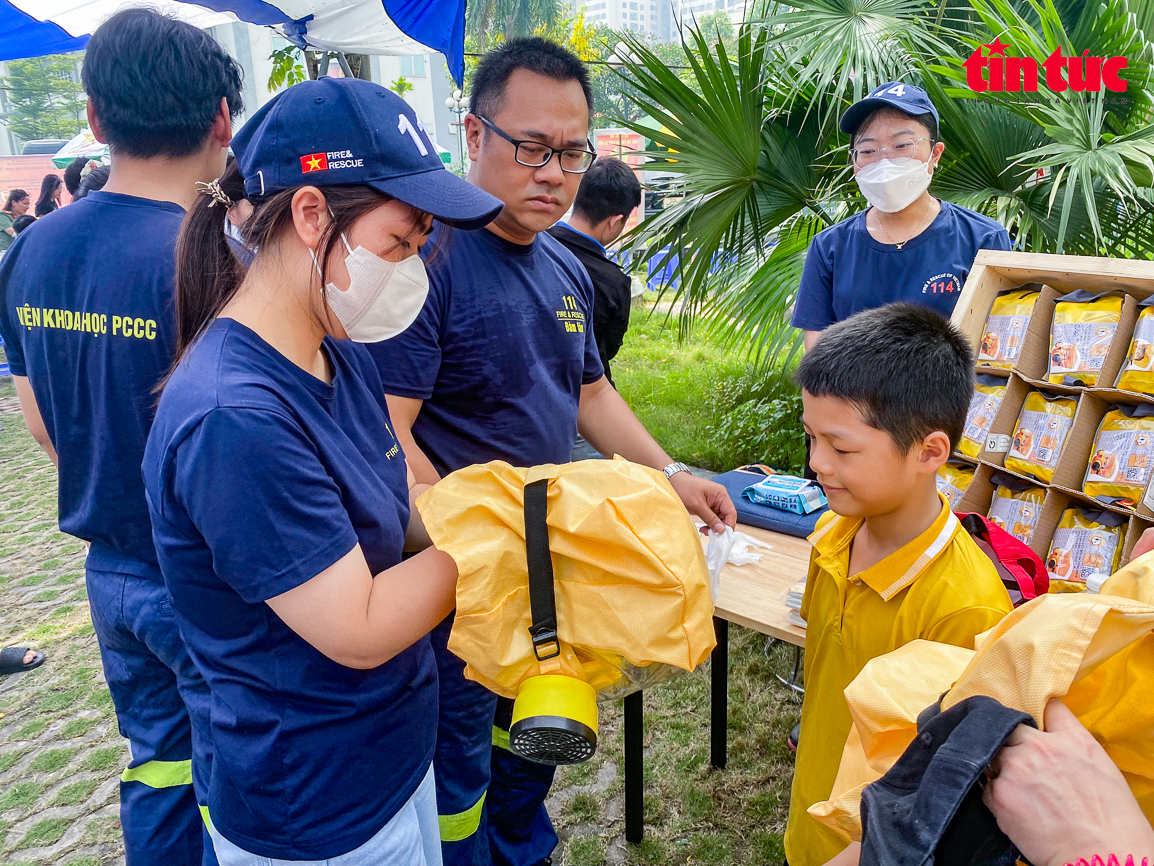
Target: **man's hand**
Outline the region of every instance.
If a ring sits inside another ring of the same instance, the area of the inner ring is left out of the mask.
[[[689,472],[682,471],[674,474],[670,480],[671,484],[689,513],[704,521],[703,533],[711,529],[718,532],[722,532],[722,524],[734,529],[737,521],[736,509],[726,489],[718,483],[691,475]]]
[[[1099,854],[1105,859],[1113,852],[1122,861],[1132,853],[1137,863],[1144,857],[1154,857],[1154,834],[1120,771],[1097,741],[1062,702],[1055,698],[1045,708],[1045,732],[1019,725],[990,766],[995,778],[984,790],[984,800],[1003,831],[1035,866],[1057,866]]]

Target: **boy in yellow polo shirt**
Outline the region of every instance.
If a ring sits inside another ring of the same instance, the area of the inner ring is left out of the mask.
[[[959,440],[974,387],[972,350],[963,336],[935,311],[905,303],[895,303],[858,314],[826,330],[802,361],[796,377],[803,390],[803,421],[811,442],[811,465],[823,486],[833,513],[823,518],[810,540],[814,547],[800,615],[808,622],[805,656],[806,686],[785,846],[789,866],[821,866],[845,848],[845,841],[807,814],[808,807],[829,797],[852,721],[843,692],[868,661],[919,638],[972,648],[975,636],[994,626],[1013,606],[993,566],[961,526],[936,488],[936,475]]]

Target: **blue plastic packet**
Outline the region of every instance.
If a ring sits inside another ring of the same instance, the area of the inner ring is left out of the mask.
[[[814,481],[785,475],[772,475],[744,489],[741,495],[752,502],[799,514],[808,514],[825,506],[826,498],[820,487]]]

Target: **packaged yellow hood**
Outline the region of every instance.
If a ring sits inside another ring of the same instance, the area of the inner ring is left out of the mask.
[[[888,771],[917,734],[917,715],[940,700],[943,711],[974,695],[988,695],[1006,706],[1031,714],[1042,728],[1044,706],[1051,697],[1059,697],[1099,741],[1122,772],[1147,817],[1154,820],[1154,703],[1150,699],[1154,684],[1154,556],[1149,553],[1112,576],[1101,588],[1101,594],[1050,594],[1034,599],[1011,612],[993,629],[978,637],[976,651],[919,639],[869,662],[845,691],[853,722],[830,798],[810,808],[810,814],[848,839],[860,839],[860,791]]]
[[[712,595],[702,547],[690,516],[662,473],[618,458],[518,469],[500,461],[465,468],[451,474],[417,499],[417,507],[435,547],[452,556],[459,570],[456,617],[448,647],[466,663],[466,675],[501,696],[537,701],[543,686],[561,686],[568,696],[557,700],[569,707],[586,699],[579,695],[583,683],[603,699],[613,699],[661,681],[679,671],[691,671],[707,657],[715,645]],[[552,588],[556,635],[549,642],[538,608],[545,609],[548,589]],[[530,591],[530,561],[535,527],[538,544],[535,591]],[[526,492],[539,499],[536,518]],[[514,711],[514,729],[523,709],[520,699]],[[551,568],[552,580],[542,581],[539,574]],[[511,730],[511,745],[517,752],[516,731]]]

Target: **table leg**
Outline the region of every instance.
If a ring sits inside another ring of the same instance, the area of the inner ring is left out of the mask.
[[[638,691],[624,698],[624,743],[625,831],[626,841],[633,844],[640,844],[644,834],[643,724],[643,691]]]
[[[729,621],[714,616],[714,624],[716,639],[716,646],[711,655],[711,712],[710,716],[711,734],[711,763],[714,768],[723,769],[726,765],[727,759],[728,637]]]

